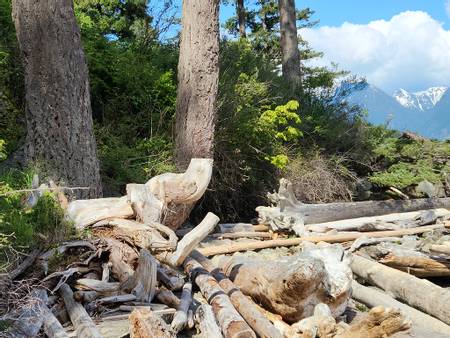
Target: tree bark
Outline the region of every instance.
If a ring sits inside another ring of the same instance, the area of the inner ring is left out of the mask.
[[[236,0],[236,8],[238,20],[239,34],[239,35],[241,38],[245,38],[246,37],[245,24],[245,13],[244,0]]]
[[[293,91],[301,86],[300,54],[299,52],[296,19],[295,0],[279,0],[280,21],[281,37],[282,65],[282,72],[283,76],[288,83]]]
[[[13,18],[23,59],[25,72],[27,134],[25,148],[27,162],[42,166],[45,171],[57,181],[62,181],[69,185],[90,187],[92,189],[76,191],[77,197],[98,197],[102,193],[90,102],[88,71],[84,53],[81,46],[80,31],[74,17],[73,0],[55,0],[39,1],[13,0]]]
[[[176,112],[176,161],[179,169],[185,169],[192,157],[213,158],[213,150],[215,121],[217,106],[216,101],[218,89],[219,63],[219,0],[206,1],[202,0],[183,0],[182,28],[180,46],[180,54],[178,68],[178,86]]]

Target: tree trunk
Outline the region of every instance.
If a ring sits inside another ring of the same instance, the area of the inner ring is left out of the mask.
[[[195,157],[208,158],[213,158],[213,150],[215,119],[217,107],[216,102],[218,87],[219,65],[219,0],[206,1],[202,0],[183,0],[182,29],[180,45],[180,54],[178,68],[178,85],[176,115],[176,161],[179,169],[185,169],[189,163],[190,159]]]
[[[298,42],[296,19],[295,0],[279,0],[280,21],[281,37],[282,65],[282,72],[283,76],[290,86],[293,91],[301,86],[300,57]]]
[[[236,5],[238,21],[239,32],[239,36],[242,38],[244,38],[246,37],[245,26],[245,13],[244,0],[236,0]]]
[[[27,134],[25,148],[27,162],[43,165],[48,174],[58,181],[63,181],[69,185],[91,187],[91,190],[77,191],[77,197],[96,197],[102,194],[95,139],[93,133],[93,125],[90,102],[88,71],[84,54],[81,45],[80,32],[74,17],[73,0],[55,0],[39,1],[13,0],[13,18],[25,68]]]

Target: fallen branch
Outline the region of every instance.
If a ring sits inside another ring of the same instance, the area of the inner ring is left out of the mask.
[[[196,319],[199,324],[202,337],[210,337],[219,338],[223,337],[223,336],[219,327],[217,324],[212,307],[208,304],[202,304],[197,308],[195,316]]]
[[[192,284],[189,282],[184,285],[181,297],[181,300],[173,319],[171,325],[172,329],[177,333],[181,331],[186,327],[188,320],[188,313],[189,307],[192,301]]]

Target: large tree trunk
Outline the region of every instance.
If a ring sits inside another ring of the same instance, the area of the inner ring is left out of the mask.
[[[246,37],[245,26],[245,13],[244,0],[236,0],[236,6],[238,21],[239,32],[239,36],[242,38],[244,38]]]
[[[206,1],[202,0],[183,0],[182,27],[178,73],[178,85],[176,115],[176,162],[180,169],[185,169],[191,158],[213,158],[213,149],[219,69],[219,0]]]
[[[102,195],[98,162],[94,137],[90,101],[88,71],[84,54],[81,45],[80,32],[75,19],[72,0],[37,0],[33,1],[21,0],[13,0],[13,16],[20,48],[22,53],[25,70],[27,135],[25,150],[27,162],[41,164],[50,176],[69,185],[92,187],[88,191],[79,190],[78,197],[96,197]]]
[[[283,76],[288,83],[293,91],[301,86],[300,57],[297,32],[296,19],[295,0],[279,0],[280,21],[281,37],[282,65],[282,72]]]

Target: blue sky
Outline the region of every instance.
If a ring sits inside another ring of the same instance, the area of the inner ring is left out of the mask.
[[[400,88],[412,91],[419,91],[432,86],[450,86],[450,0],[296,0],[297,8],[309,7],[316,12],[313,18],[321,21],[317,27],[298,31],[300,35],[311,44],[314,49],[324,52],[324,58],[311,62],[316,65],[327,66],[334,62],[342,69],[351,71],[353,74],[365,77],[371,83],[390,93]],[[221,22],[235,13],[233,6],[221,6]]]

